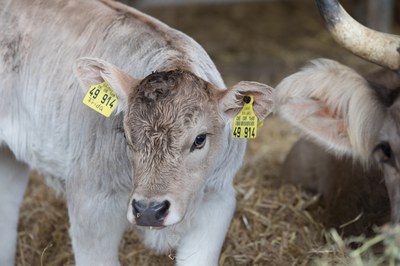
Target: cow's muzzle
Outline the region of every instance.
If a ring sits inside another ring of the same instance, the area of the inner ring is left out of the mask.
[[[136,221],[136,224],[140,226],[149,226],[158,227],[163,226],[165,218],[168,214],[170,206],[170,201],[166,200],[162,202],[149,202],[138,200],[140,201],[132,200],[132,211]]]

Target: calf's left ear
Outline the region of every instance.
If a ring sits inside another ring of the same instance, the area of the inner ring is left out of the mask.
[[[82,87],[85,93],[89,90],[91,85],[96,85],[105,81],[113,91],[116,95],[119,101],[118,105],[117,112],[127,109],[128,103],[128,96],[131,90],[137,86],[140,82],[140,80],[135,79],[125,72],[114,65],[105,61],[101,59],[95,58],[84,57],[76,60],[73,69],[75,74],[79,80]]]
[[[273,89],[269,86],[261,83],[248,81],[242,81],[227,90],[223,96],[219,101],[219,107],[221,112],[227,120],[231,120],[240,112],[244,105],[244,97],[252,95],[254,98],[253,109],[259,121],[261,121],[267,117],[271,113],[273,109]]]

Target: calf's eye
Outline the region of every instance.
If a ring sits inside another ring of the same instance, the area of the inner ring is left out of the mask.
[[[195,149],[199,149],[203,148],[206,142],[206,138],[208,136],[205,134],[201,134],[199,135],[195,138],[195,139],[191,148],[191,152],[192,151]]]

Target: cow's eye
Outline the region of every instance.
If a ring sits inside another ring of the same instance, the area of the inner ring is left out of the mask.
[[[195,138],[195,139],[191,148],[191,152],[192,151],[195,149],[199,149],[203,148],[206,142],[206,138],[208,136],[205,134],[201,134],[199,135]]]
[[[378,159],[383,163],[385,163],[390,162],[393,156],[391,147],[389,143],[385,141],[384,141],[380,143],[374,148],[374,153],[378,153]]]

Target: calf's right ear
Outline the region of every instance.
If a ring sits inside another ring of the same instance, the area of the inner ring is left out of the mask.
[[[223,97],[219,100],[219,104],[220,110],[223,115],[228,121],[231,120],[240,112],[244,105],[244,97],[252,95],[254,97],[253,108],[254,112],[258,119],[258,121],[262,121],[264,119],[272,112],[273,106],[273,89],[269,86],[261,83],[248,81],[242,81],[232,87],[228,88]]]
[[[75,74],[80,82],[81,86],[85,93],[90,89],[90,86],[95,85],[101,83],[105,81],[110,87],[116,95],[119,101],[117,109],[117,113],[126,110],[128,105],[128,98],[129,94],[140,82],[140,80],[135,79],[125,72],[114,65],[105,61],[101,59],[95,58],[84,57],[76,60],[73,69]]]

